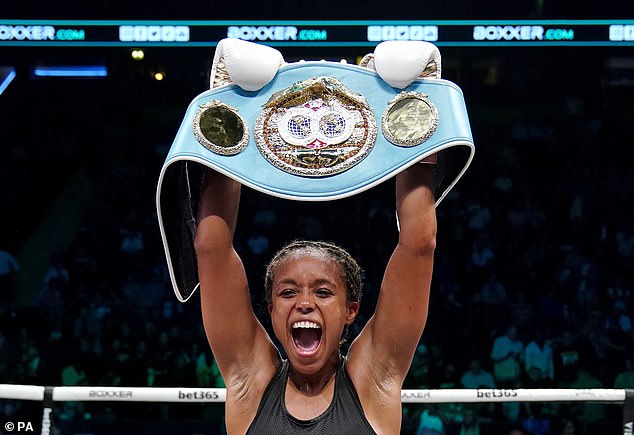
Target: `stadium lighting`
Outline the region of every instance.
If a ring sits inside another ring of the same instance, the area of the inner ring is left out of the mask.
[[[131,58],[137,61],[143,60],[144,56],[144,51],[139,49],[131,51]]]
[[[35,76],[42,77],[106,77],[108,74],[106,66],[36,66],[34,69]]]
[[[12,67],[0,67],[0,96],[16,76],[16,70]]]

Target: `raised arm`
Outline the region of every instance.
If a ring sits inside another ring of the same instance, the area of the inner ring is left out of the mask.
[[[209,171],[205,174],[199,207],[195,243],[199,274],[202,316],[207,337],[219,368],[227,385],[244,382],[256,364],[267,364],[271,369],[275,358],[276,352],[265,331],[257,319],[252,309],[247,280],[243,264],[233,245],[233,237],[235,230],[240,197],[241,185],[225,176],[214,171]]]
[[[434,181],[434,175],[432,167],[426,164],[416,164],[398,175],[396,179],[396,205],[400,229],[398,243],[388,263],[383,279],[375,313],[351,349],[351,355],[362,361],[369,357],[373,362],[370,370],[381,370],[373,374],[373,378],[380,384],[398,387],[400,396],[400,386],[408,371],[417,345],[426,322],[436,240],[436,226],[435,203],[432,188]]]

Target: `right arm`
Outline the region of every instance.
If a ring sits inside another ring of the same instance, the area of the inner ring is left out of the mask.
[[[209,171],[205,174],[199,205],[196,236],[194,241],[199,273],[202,317],[206,334],[213,353],[230,395],[232,387],[244,394],[248,394],[250,390],[245,390],[241,387],[261,384],[252,377],[264,378],[264,386],[273,375],[279,361],[279,355],[265,330],[255,316],[251,303],[246,275],[243,264],[233,245],[233,236],[235,231],[241,188],[241,184],[215,171]]]

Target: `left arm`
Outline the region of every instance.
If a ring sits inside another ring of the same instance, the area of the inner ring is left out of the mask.
[[[398,243],[388,263],[383,279],[375,313],[351,347],[349,357],[350,372],[356,384],[364,384],[366,379],[372,379],[370,389],[397,392],[400,405],[400,388],[408,371],[427,319],[436,237],[436,225],[435,202],[433,194],[434,174],[432,168],[425,164],[416,164],[396,176],[396,205],[400,228]]]

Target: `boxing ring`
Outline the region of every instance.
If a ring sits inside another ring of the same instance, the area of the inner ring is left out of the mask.
[[[0,399],[37,401],[42,402],[43,410],[41,435],[49,435],[54,402],[74,401],[79,402],[151,402],[174,403],[224,403],[226,399],[226,390],[222,388],[186,388],[136,387],[132,388],[120,387],[84,386],[45,386],[0,384]],[[512,402],[589,402],[622,405],[623,414],[621,434],[632,435],[634,431],[634,389],[407,389],[400,392],[403,404],[421,403],[489,403]]]

